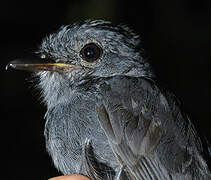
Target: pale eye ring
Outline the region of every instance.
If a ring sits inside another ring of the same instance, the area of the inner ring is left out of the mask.
[[[93,62],[97,60],[101,57],[103,51],[101,47],[98,45],[94,43],[91,43],[87,44],[81,49],[80,54],[83,59],[84,60],[88,62]]]

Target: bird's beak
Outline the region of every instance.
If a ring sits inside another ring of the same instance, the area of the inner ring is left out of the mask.
[[[11,69],[23,70],[35,72],[46,71],[62,72],[67,71],[71,71],[81,68],[78,66],[67,63],[58,63],[54,61],[46,60],[45,60],[41,58],[37,58],[35,59],[19,59],[9,62],[6,67],[6,70]]]

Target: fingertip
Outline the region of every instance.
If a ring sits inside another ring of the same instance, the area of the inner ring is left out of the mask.
[[[48,179],[49,180],[91,180],[91,179],[83,175],[77,174],[70,174],[72,175],[68,175],[60,176]]]

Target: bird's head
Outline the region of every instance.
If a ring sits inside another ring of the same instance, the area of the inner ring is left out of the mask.
[[[44,39],[38,52],[40,56],[39,60],[35,63],[31,62],[15,61],[9,63],[8,67],[24,70],[36,71],[40,77],[41,81],[42,88],[53,87],[56,91],[55,85],[60,87],[65,84],[71,85],[76,84],[85,79],[95,77],[110,77],[116,75],[139,76],[146,76],[150,77],[153,76],[150,66],[143,58],[139,49],[140,39],[135,33],[125,26],[121,25],[115,26],[111,23],[106,21],[98,20],[96,21],[87,21],[62,27],[57,32],[50,35]]]
[[[117,75],[127,75],[131,76],[150,75],[151,72],[149,68],[149,64],[145,62],[140,53],[140,49],[138,49],[140,41],[139,37],[133,33],[130,29],[125,26],[115,26],[109,22],[103,21],[87,21],[83,23],[79,23],[68,26],[63,27],[57,32],[45,38],[40,48],[40,53],[42,58],[52,59],[55,63],[64,63],[65,65],[69,65],[70,75],[76,71],[81,72],[81,78],[84,78],[82,74],[87,75],[86,73],[92,74],[94,76],[107,77]],[[68,74],[68,66],[62,70],[67,70],[67,76]]]

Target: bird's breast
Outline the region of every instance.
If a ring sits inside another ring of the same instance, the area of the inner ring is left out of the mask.
[[[69,99],[68,103],[60,103],[52,108],[48,109],[46,116],[47,120],[46,122],[45,131],[46,143],[47,149],[51,156],[56,167],[65,174],[74,173],[79,173],[82,163],[83,146],[86,140],[89,139],[92,145],[94,153],[99,161],[107,164],[111,164],[111,166],[116,166],[117,163],[113,153],[110,147],[106,136],[98,121],[98,118],[95,107],[96,105],[95,101],[90,97],[86,95],[80,94],[76,94]]]

